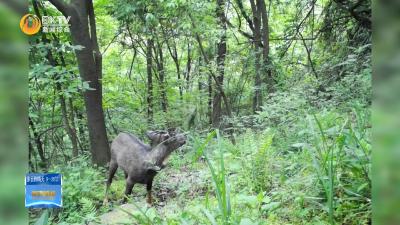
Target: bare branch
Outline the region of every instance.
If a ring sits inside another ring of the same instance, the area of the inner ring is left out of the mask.
[[[108,44],[104,50],[101,54],[102,55],[106,54],[105,53],[111,45],[112,44],[113,44],[115,40],[121,33],[122,32],[118,32],[112,39],[109,44]]]

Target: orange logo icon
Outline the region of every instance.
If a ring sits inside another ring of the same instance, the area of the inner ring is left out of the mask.
[[[33,35],[39,32],[39,31],[41,27],[41,22],[39,18],[35,15],[31,14],[25,14],[21,19],[20,23],[20,27],[23,32],[28,35]]]

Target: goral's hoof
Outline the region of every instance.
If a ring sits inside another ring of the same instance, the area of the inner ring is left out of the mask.
[[[149,196],[146,200],[147,205],[150,207],[153,205],[153,201],[151,197],[149,199]]]
[[[128,199],[123,199],[119,201],[119,204],[123,205],[121,204],[126,204],[128,201]]]

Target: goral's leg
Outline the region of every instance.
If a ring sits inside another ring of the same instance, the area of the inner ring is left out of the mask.
[[[123,200],[122,203],[126,203],[130,194],[132,193],[132,188],[133,190],[134,182],[130,178],[128,175],[128,178],[126,180],[126,186],[125,195]]]
[[[153,180],[151,179],[147,184],[147,203],[151,205],[152,203],[152,196],[151,192],[152,188],[152,184]]]
[[[108,178],[106,184],[106,188],[105,197],[103,203],[103,205],[107,205],[108,201],[108,194],[110,186],[112,182],[112,180],[117,170],[118,166],[116,162],[112,160],[111,160],[109,169],[109,173]]]

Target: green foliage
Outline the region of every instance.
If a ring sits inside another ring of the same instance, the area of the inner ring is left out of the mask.
[[[232,213],[231,205],[230,200],[230,192],[228,180],[225,169],[223,152],[221,144],[221,138],[218,130],[214,131],[216,132],[212,132],[210,136],[216,135],[217,141],[217,146],[219,153],[219,165],[220,167],[218,171],[216,169],[213,165],[205,152],[203,150],[203,156],[204,156],[211,173],[213,182],[215,186],[215,189],[217,197],[220,213],[222,217],[222,224],[230,224],[230,217]],[[212,223],[216,224],[215,220],[207,211],[203,211]]]
[[[264,141],[255,154],[252,154],[251,159],[253,167],[249,170],[252,171],[252,176],[254,181],[253,183],[254,187],[254,191],[258,193],[268,189],[268,183],[269,181],[267,180],[269,171],[268,170],[268,165],[264,162],[266,162],[269,156],[268,153],[271,153],[271,147],[273,139],[273,135],[269,135],[264,138],[263,137]]]
[[[349,206],[349,203],[356,199],[363,203],[363,207],[370,210],[370,193],[371,189],[370,168],[370,162],[371,146],[366,139],[370,135],[365,133],[365,125],[362,121],[363,118],[358,118],[356,114],[353,119],[347,118],[343,118],[335,114],[327,114],[322,121],[314,116],[317,126],[317,130],[320,134],[320,139],[316,139],[314,142],[313,164],[318,177],[319,182],[323,188],[327,201],[330,223],[335,224],[334,219],[336,215],[343,216],[344,211],[336,212],[336,208],[342,209],[344,205]],[[359,127],[356,133],[354,127]],[[363,215],[368,217],[368,211]],[[344,192],[347,197],[342,196]]]
[[[54,171],[60,172],[63,176],[63,209],[57,217],[59,222],[73,223],[90,222],[95,221],[98,214],[98,209],[101,204],[104,197],[105,177],[105,170],[92,167],[88,157],[81,157],[70,161],[67,165],[57,166],[51,169]]]
[[[162,219],[161,219],[154,208],[142,208],[137,205],[134,203],[133,203],[135,207],[137,210],[138,211],[133,213],[121,208],[122,211],[126,213],[131,217],[137,222],[140,224],[147,225],[157,224],[161,224]]]
[[[44,210],[44,211],[39,218],[35,223],[34,225],[44,225],[48,224],[49,216],[49,212],[48,210]]]
[[[273,128],[260,132],[249,130],[237,136],[237,144],[233,145],[217,131],[213,131],[203,138],[193,134],[188,144],[194,148],[187,153],[178,153],[171,158],[169,169],[162,173],[156,183],[156,190],[175,188],[178,195],[169,199],[163,209],[144,206],[137,202],[144,197],[140,193],[132,202],[137,210],[126,212],[132,221],[142,224],[223,224],[285,224],[289,223],[300,224],[312,222],[325,224],[340,221],[345,221],[350,224],[366,224],[371,215],[370,151],[369,111],[361,108],[349,113],[339,113],[335,111],[325,111],[314,115],[310,114],[301,116],[302,120],[296,119],[294,138],[286,139],[284,135],[276,133]],[[71,223],[80,223],[84,221],[96,221],[96,217],[104,210],[100,206],[103,195],[105,171],[90,166],[86,159],[82,158],[67,166],[54,168],[64,174],[64,209],[59,216],[59,220]],[[116,180],[113,184],[117,192],[123,192],[124,180]],[[202,172],[194,180],[190,171]],[[170,179],[172,174],[180,180],[179,185]],[[187,173],[180,169],[189,163],[186,167]],[[290,129],[280,125],[280,130]],[[307,127],[307,133],[301,130]],[[200,191],[203,185],[206,191]]]

